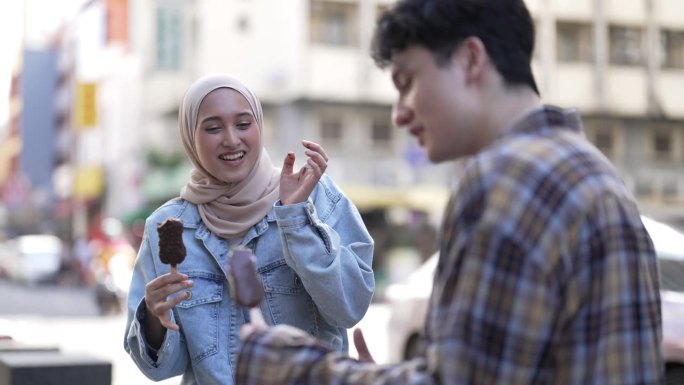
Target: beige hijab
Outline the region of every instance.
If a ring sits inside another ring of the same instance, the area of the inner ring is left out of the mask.
[[[219,88],[231,88],[242,94],[249,103],[259,127],[260,133],[263,133],[263,115],[261,105],[255,94],[244,85],[241,81],[230,75],[224,74],[213,74],[201,78],[189,87],[184,96],[179,109],[179,128],[185,151],[194,165],[190,180],[181,190],[181,197],[198,205],[199,213],[205,224],[212,232],[224,238],[232,238],[241,237],[267,214],[279,197],[279,183],[280,171],[274,167],[262,143],[262,151],[253,169],[245,179],[236,183],[224,183],[213,176],[201,165],[195,144],[195,136],[199,108],[202,101],[212,91]]]

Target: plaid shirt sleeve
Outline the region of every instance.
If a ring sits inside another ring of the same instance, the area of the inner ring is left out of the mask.
[[[242,340],[238,356],[235,382],[239,385],[295,385],[309,384],[313,385],[334,384],[344,385],[361,384],[393,385],[406,384],[419,384],[430,385],[435,383],[426,372],[425,360],[419,359],[396,365],[377,365],[358,361],[338,352],[330,350],[314,338],[299,329],[286,325],[279,325],[269,329],[253,332]]]

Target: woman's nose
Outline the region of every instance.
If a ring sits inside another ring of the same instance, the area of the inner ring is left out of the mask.
[[[412,117],[411,111],[405,106],[401,102],[397,102],[393,104],[392,113],[392,120],[395,126],[399,127],[403,127],[408,125]]]
[[[234,130],[229,128],[225,130],[223,137],[223,145],[228,146],[232,146],[236,145],[239,141],[239,140],[238,136]]]

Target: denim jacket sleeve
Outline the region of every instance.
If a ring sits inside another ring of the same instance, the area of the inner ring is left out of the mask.
[[[149,355],[150,346],[145,339],[144,326],[146,311],[144,302],[145,284],[157,276],[154,261],[157,257],[150,246],[150,228],[146,225],[145,234],[138,253],[129,290],[127,309],[127,323],[125,331],[124,347],[140,370],[149,378],[155,381],[166,379],[184,373],[188,364],[188,358],[187,349],[183,346],[184,342],[179,332],[167,329],[163,344],[157,352],[156,360]],[[173,323],[175,318],[172,311],[171,316]]]
[[[324,174],[316,189],[312,193],[308,201],[296,204],[283,206],[276,202],[275,213],[283,246],[284,257],[287,263],[294,269],[319,310],[329,324],[344,328],[350,328],[357,324],[365,314],[370,304],[375,286],[372,264],[374,243],[363,222],[359,212],[350,200],[343,194],[330,177]]]

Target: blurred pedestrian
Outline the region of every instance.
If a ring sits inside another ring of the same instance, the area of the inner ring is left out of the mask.
[[[92,264],[93,254],[88,241],[84,236],[77,236],[73,243],[72,251],[76,272],[77,270],[79,284],[84,285],[92,285],[94,282],[94,278],[92,270]]]
[[[267,324],[289,324],[307,331],[333,350],[344,352],[348,350],[347,329],[355,325],[365,314],[371,301],[374,285],[372,266],[373,242],[356,208],[325,172],[328,158],[321,145],[306,140],[302,141],[307,161],[301,168],[294,171],[295,153],[287,153],[281,171],[274,167],[263,145],[263,121],[261,105],[255,94],[236,78],[225,74],[213,74],[199,79],[187,90],[179,109],[180,133],[186,153],[194,166],[190,181],[184,186],[179,197],[164,204],[148,217],[135,268],[129,296],[125,348],[142,372],[151,379],[160,380],[183,374],[182,384],[233,384],[239,327],[249,321],[249,311],[238,306],[231,298],[226,272],[231,248],[244,245],[256,254],[257,269],[267,294],[259,307]],[[169,273],[169,266],[160,263],[157,226],[168,218],[177,218],[183,221],[183,242],[188,255],[178,266],[179,273]]]
[[[237,370],[237,384],[507,384],[661,384],[665,373],[661,353],[661,318],[657,264],[652,242],[642,223],[636,202],[607,159],[584,138],[578,112],[542,104],[530,65],[535,37],[533,22],[523,0],[399,0],[377,23],[372,49],[377,64],[390,69],[398,95],[393,107],[393,121],[414,136],[434,163],[460,159],[464,164],[445,212],[440,241],[440,254],[426,321],[424,349],[417,359],[395,365],[379,366],[340,356],[294,328],[281,326],[267,330],[250,325],[243,330]],[[362,338],[358,338],[359,358],[371,360]]]

